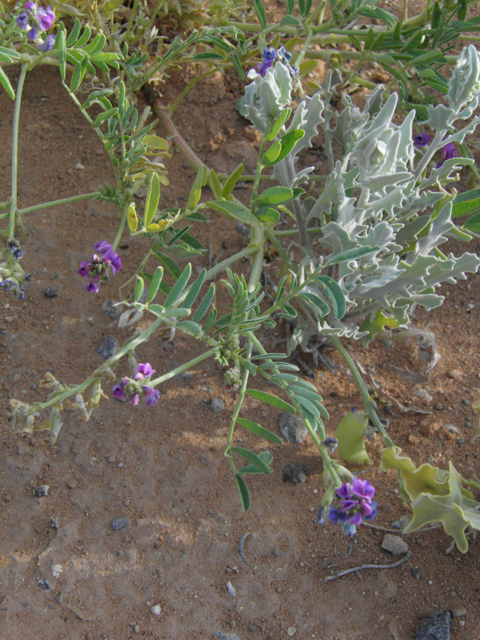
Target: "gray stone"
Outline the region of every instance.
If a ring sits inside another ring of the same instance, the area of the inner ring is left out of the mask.
[[[391,534],[386,534],[382,540],[381,549],[388,551],[394,555],[401,555],[406,554],[409,548],[407,543],[399,536]]]
[[[309,467],[307,463],[303,463],[300,465],[294,465],[290,462],[285,468],[283,472],[282,480],[285,482],[289,481],[296,485],[299,482],[305,483],[306,479],[310,472]]]
[[[455,606],[457,607],[452,607],[450,610],[451,615],[455,618],[464,616],[467,614],[467,610],[465,607],[461,606]]]
[[[119,516],[112,519],[111,526],[112,528],[117,531],[122,529],[126,527],[129,523],[129,519],[125,516]]]
[[[44,497],[48,495],[49,487],[50,489],[49,485],[40,485],[40,486],[34,489],[33,494],[36,497]]]
[[[406,516],[402,516],[401,518],[391,523],[392,528],[400,531],[404,531],[404,530],[408,525],[410,523],[410,519]]]
[[[38,581],[38,585],[42,590],[47,591],[52,590],[53,587],[50,584],[45,578],[43,578]]]
[[[53,287],[49,287],[45,290],[44,294],[46,298],[53,299],[59,296],[57,290]]]
[[[121,315],[122,311],[121,307],[117,306],[114,306],[114,304],[111,300],[107,300],[103,303],[101,308],[104,314],[113,319],[117,318]]]
[[[119,344],[117,339],[113,336],[105,336],[102,341],[99,347],[95,352],[105,360],[110,358],[117,352],[119,348]]]
[[[300,418],[289,413],[281,413],[278,419],[278,426],[281,433],[286,442],[293,443],[302,443],[307,436],[308,432],[303,422]]]
[[[233,633],[227,633],[225,634],[219,631],[218,632],[214,632],[214,636],[219,640],[240,640],[239,636],[237,634]]]
[[[225,405],[222,399],[218,398],[213,398],[210,405],[211,410],[215,413],[219,413],[224,410],[225,406]]]
[[[444,608],[435,611],[429,616],[421,621],[417,628],[415,636],[416,640],[450,640],[450,629],[451,613]]]
[[[414,579],[419,580],[421,577],[421,573],[419,569],[415,567],[411,569],[411,572]]]

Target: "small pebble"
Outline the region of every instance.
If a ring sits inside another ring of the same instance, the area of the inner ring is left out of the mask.
[[[465,440],[464,438],[458,438],[457,440],[457,444],[460,446],[464,444]]]
[[[113,336],[105,336],[102,340],[100,345],[95,352],[105,360],[106,360],[113,356],[117,352],[120,347],[117,339]]]
[[[412,577],[413,575],[414,579],[419,580],[421,577],[421,573],[418,568],[415,567],[411,569]]]
[[[43,578],[38,581],[38,585],[42,590],[47,591],[51,590],[53,588],[52,587],[48,581],[45,579]]]
[[[284,468],[282,478],[283,482],[291,481],[295,485],[299,482],[305,483],[306,479],[310,472],[309,467],[307,463],[303,463],[300,465],[295,465],[290,463]]]
[[[101,309],[102,309],[103,313],[112,319],[116,319],[121,315],[122,311],[121,307],[113,305],[115,304],[110,300],[106,300],[102,305]]]
[[[451,616],[450,612],[443,608],[437,610],[421,621],[417,628],[415,636],[415,640],[450,640],[450,626]]]
[[[443,411],[444,409],[444,405],[442,403],[438,403],[434,405],[434,409],[439,411]]]
[[[54,564],[52,567],[52,574],[54,578],[58,578],[61,574],[63,571],[63,566],[60,564]]]
[[[447,372],[447,377],[452,379],[456,379],[460,377],[462,373],[460,369],[454,369]]]
[[[467,420],[466,422],[465,420],[465,426],[468,428],[472,428],[472,426],[473,426],[471,421]]]
[[[228,592],[230,596],[235,597],[237,592],[229,580],[226,584],[226,587]]]
[[[151,607],[151,613],[154,615],[159,616],[161,612],[161,606],[157,604],[157,605]]]
[[[303,422],[300,418],[289,413],[280,413],[278,420],[278,426],[281,434],[286,442],[293,443],[302,443],[307,436],[308,432]]]
[[[75,164],[75,169],[80,170],[84,170],[85,168],[85,166],[81,163],[79,162]]]
[[[58,297],[58,293],[56,289],[53,287],[49,287],[45,290],[44,294],[46,298],[51,299]]]
[[[111,527],[116,531],[120,530],[128,526],[129,522],[128,518],[125,516],[120,516],[113,518],[113,519],[111,523]]]
[[[410,522],[410,519],[406,516],[402,516],[401,518],[391,523],[392,528],[397,530],[402,531],[407,527]]]
[[[214,632],[214,636],[219,640],[240,640],[239,636],[237,634],[233,633],[227,633],[225,634],[219,631],[218,632]]]
[[[394,555],[402,555],[406,553],[409,549],[408,544],[399,536],[391,534],[386,534],[382,540],[381,549],[388,551]]]
[[[294,627],[289,627],[287,630],[287,635],[290,637],[294,636],[296,633],[296,628]]]
[[[225,407],[225,405],[222,399],[218,398],[213,398],[211,402],[210,407],[213,413],[219,413],[223,411]]]
[[[452,617],[456,618],[464,616],[467,614],[467,610],[465,607],[461,606],[456,606],[458,607],[452,607],[450,610]]]
[[[49,487],[50,489],[49,485],[42,485],[34,489],[33,494],[36,497],[44,497],[48,495]]]
[[[471,403],[470,402],[468,399],[463,399],[462,401],[464,405],[469,406],[470,406]]]

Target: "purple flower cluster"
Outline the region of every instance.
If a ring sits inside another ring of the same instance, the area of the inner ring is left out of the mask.
[[[373,520],[377,512],[378,503],[372,499],[376,491],[369,481],[364,481],[355,477],[352,484],[346,483],[336,490],[336,494],[341,500],[340,508],[331,507],[328,517],[335,524],[340,523],[344,532],[350,537],[354,536],[356,532],[356,528],[364,521],[368,522]]]
[[[261,77],[265,77],[267,70],[272,67],[277,54],[274,47],[270,47],[263,50],[262,58],[262,62],[257,65],[257,71]]]
[[[456,157],[456,151],[455,147],[453,143],[448,143],[443,146],[438,157],[439,157],[439,161],[436,166],[436,168],[440,168],[445,161]],[[413,138],[414,144],[417,148],[421,148],[427,145],[430,141],[432,137],[431,135],[424,133],[420,133]]]
[[[94,249],[103,255],[93,254],[91,262],[82,261],[80,267],[77,272],[80,276],[89,278],[89,282],[84,286],[88,291],[96,293],[99,291],[99,283],[104,282],[109,280],[109,273],[114,274],[121,269],[121,259],[110,244],[105,241],[101,241],[94,244]]]
[[[46,32],[51,29],[55,21],[55,14],[50,5],[45,9],[42,7],[37,7],[36,2],[30,1],[25,3],[24,10],[18,16],[16,20],[17,26],[22,30],[27,32],[28,41],[35,42],[40,32]],[[55,35],[49,34],[39,45],[39,49],[45,52],[51,51],[55,44]]]
[[[138,363],[133,379],[124,377],[120,383],[115,385],[112,389],[112,395],[116,398],[122,401],[128,401],[135,407],[139,402],[140,396],[144,396],[143,397],[147,406],[153,406],[158,400],[160,396],[160,391],[154,389],[146,384],[141,384],[149,382],[151,377],[156,372],[151,366],[149,362],[144,364]]]

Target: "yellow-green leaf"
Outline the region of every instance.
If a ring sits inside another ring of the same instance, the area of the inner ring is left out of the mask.
[[[138,226],[138,219],[134,202],[132,202],[129,206],[127,214],[127,222],[131,233],[133,233],[137,230]]]
[[[335,436],[338,441],[337,451],[342,458],[349,462],[360,462],[369,463],[370,461],[365,448],[365,432],[368,422],[368,418],[364,411],[355,411],[350,413],[341,420],[335,432]]]

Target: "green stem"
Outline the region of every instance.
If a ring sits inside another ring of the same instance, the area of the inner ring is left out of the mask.
[[[224,454],[229,458],[234,475],[237,471],[230,449],[232,445],[235,426],[238,417],[243,404],[249,376],[249,371],[245,368],[237,402],[231,419],[227,438],[227,442]],[[250,340],[248,348],[244,358],[250,361],[253,347],[252,341]]]
[[[167,373],[154,379],[149,382],[148,386],[155,387],[163,383],[181,373],[196,365],[214,355],[216,351],[216,348],[213,348],[197,357]]]
[[[127,219],[129,204],[127,201],[124,205],[122,218],[114,241],[112,245],[112,249],[115,251],[119,243],[123,233]]]
[[[18,145],[19,123],[23,88],[26,75],[28,68],[28,63],[23,63],[17,89],[15,100],[15,106],[13,122],[12,145],[12,182],[10,206],[8,236],[7,241],[10,242],[14,240],[15,222],[17,211],[17,204],[18,190],[17,186],[18,174]]]
[[[386,431],[383,425],[377,415],[365,384],[355,364],[343,345],[340,339],[336,335],[331,335],[330,339],[344,361],[351,373],[358,390],[361,396],[364,407],[374,425],[378,430],[387,446],[392,447],[394,446],[394,442]]]
[[[61,205],[70,203],[82,200],[98,198],[102,195],[100,191],[96,192],[69,197],[28,207],[22,209],[18,209],[18,213],[21,215],[43,209]]]

